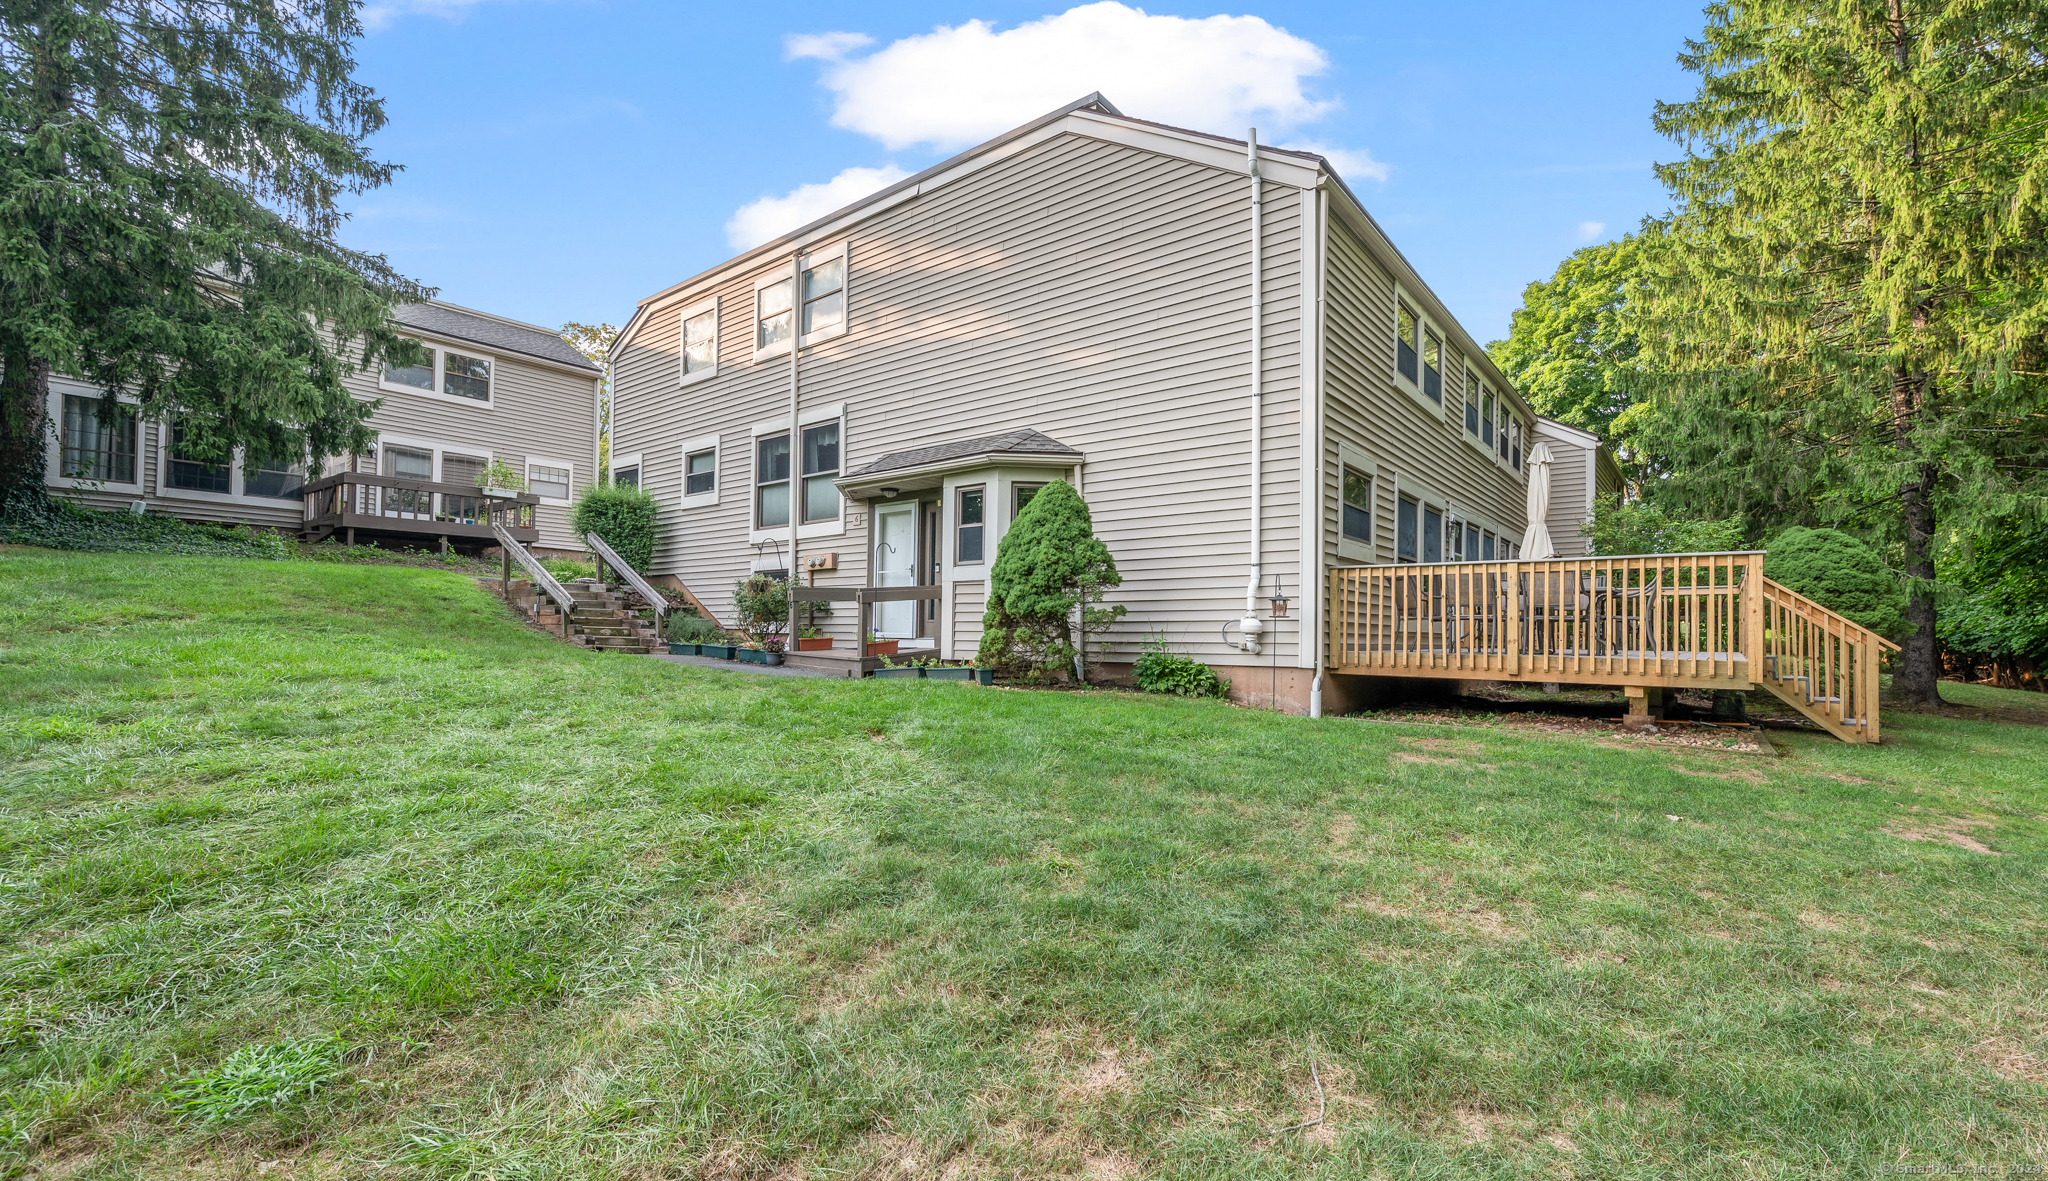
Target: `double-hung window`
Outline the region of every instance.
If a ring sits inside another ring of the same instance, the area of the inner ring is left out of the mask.
[[[805,337],[843,327],[845,322],[846,261],[843,251],[806,262],[803,278],[802,331]]]
[[[840,512],[840,497],[834,482],[840,471],[840,424],[836,421],[803,428],[802,432],[803,448],[803,491],[802,522],[807,524],[838,519]]]
[[[1441,340],[1434,330],[1425,330],[1423,353],[1423,392],[1434,402],[1440,405],[1443,399],[1441,374],[1443,365]]]
[[[692,452],[685,457],[684,496],[699,496],[713,494],[716,490],[716,449],[705,449]]]
[[[755,493],[755,527],[759,529],[785,527],[789,524],[790,501],[790,436],[786,433],[758,438],[756,442]]]
[[[1372,483],[1370,478],[1355,468],[1347,465],[1342,468],[1341,483],[1341,534],[1344,539],[1368,546],[1372,543]]]
[[[717,364],[718,303],[714,300],[707,305],[685,310],[681,324],[682,378],[687,381],[710,375],[715,372]]]
[[[1464,423],[1466,432],[1476,438],[1480,430],[1480,407],[1482,395],[1482,385],[1477,375],[1468,369],[1464,405]]]
[[[1496,398],[1496,422],[1493,441],[1496,453],[1500,460],[1504,462],[1508,461],[1510,454],[1510,413],[1506,397]]]
[[[956,530],[954,561],[961,564],[979,563],[984,561],[986,491],[984,487],[962,489],[958,496],[958,519]]]
[[[799,275],[794,279],[786,273],[780,278],[762,281],[755,292],[755,349],[757,357],[764,353],[781,351],[795,335],[797,344],[805,345],[845,332],[847,320],[847,253],[844,244],[806,256]]]
[[[1420,503],[1414,499],[1405,495],[1398,498],[1397,507],[1397,559],[1413,563],[1419,559]]]
[[[247,496],[291,500],[304,500],[304,465],[289,456],[265,457],[254,454],[245,454],[243,465],[243,494]]]
[[[761,288],[756,293],[756,352],[764,351],[789,342],[795,318],[792,309],[791,280],[785,278]]]
[[[1511,421],[1512,437],[1510,464],[1517,471],[1522,470],[1522,423],[1517,417]]]
[[[65,478],[128,484],[136,483],[136,464],[138,419],[134,412],[117,404],[111,395],[104,399],[66,394],[63,399],[59,474]]]
[[[174,424],[171,429],[171,440],[166,484],[176,489],[224,494],[232,493],[231,464],[210,462],[200,456],[186,424]]]
[[[529,490],[538,497],[567,500],[571,493],[571,472],[570,468],[534,463],[530,463],[528,476]]]
[[[1484,392],[1481,403],[1482,407],[1479,433],[1482,444],[1490,448],[1494,446],[1494,431],[1495,399],[1490,389]]]
[[[1417,361],[1419,346],[1420,320],[1405,300],[1397,300],[1397,369],[1411,384],[1418,381]]]

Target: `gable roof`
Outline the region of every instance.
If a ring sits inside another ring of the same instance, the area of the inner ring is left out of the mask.
[[[875,476],[889,471],[925,468],[933,465],[986,456],[1006,455],[1042,457],[1067,460],[1081,460],[1083,453],[1032,428],[1020,428],[999,434],[906,450],[887,454],[844,478],[849,481]]]
[[[397,305],[391,312],[392,319],[401,325],[439,336],[484,345],[498,350],[517,353],[598,374],[601,370],[578,350],[557,334],[535,325],[528,325],[438,301]]]

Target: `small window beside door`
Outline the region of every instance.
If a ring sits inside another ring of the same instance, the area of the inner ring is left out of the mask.
[[[958,497],[958,517],[954,559],[957,564],[981,563],[984,559],[985,517],[985,487],[962,489]]]

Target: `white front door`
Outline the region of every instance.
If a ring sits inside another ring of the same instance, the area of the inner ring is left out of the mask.
[[[913,586],[915,582],[917,503],[912,502],[879,508],[875,513],[876,531],[874,586],[879,587]],[[873,629],[882,639],[905,639],[916,636],[916,603],[911,601],[875,603]]]

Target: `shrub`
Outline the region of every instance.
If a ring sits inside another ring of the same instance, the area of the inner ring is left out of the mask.
[[[2011,520],[1944,552],[1937,566],[1942,589],[1937,628],[1941,640],[1955,651],[1996,661],[2006,657],[2035,661],[2048,658],[2048,524]]]
[[[586,533],[594,533],[606,542],[628,566],[643,573],[651,566],[656,536],[656,503],[650,495],[636,487],[591,485],[579,496],[572,509],[571,524],[579,538]]]
[[[721,643],[724,633],[715,622],[699,614],[692,608],[679,608],[669,613],[666,626],[668,640],[680,643]]]
[[[734,609],[737,624],[755,644],[763,644],[769,638],[785,632],[788,619],[788,583],[760,572],[738,580],[734,589]]]
[[[596,575],[595,563],[576,559],[554,558],[541,558],[538,563],[558,580],[564,581],[585,578],[592,578]]]
[[[1119,586],[1121,579],[1109,550],[1092,532],[1092,520],[1086,505],[1068,482],[1056,480],[1039,490],[1004,535],[990,573],[990,590],[977,664],[1008,671],[1027,664],[1042,673],[1075,669],[1085,635],[1105,631],[1127,612],[1122,604],[1106,608],[1099,605],[1109,589]],[[1078,608],[1081,616],[1077,632],[1075,616]]]
[[[1733,517],[1722,520],[1673,518],[1661,506],[1649,500],[1624,501],[1617,493],[1600,498],[1583,528],[1593,554],[1600,556],[1669,553],[1675,554],[1722,552],[1739,549],[1743,539],[1741,521]]]
[[[4,517],[0,517],[0,542],[80,551],[133,552],[245,557],[279,560],[298,557],[298,545],[285,535],[269,530],[188,523],[169,516],[152,513],[104,512],[87,508],[65,500],[31,494],[11,497]]]
[[[1162,646],[1153,646],[1140,655],[1135,663],[1134,678],[1139,688],[1147,692],[1165,693],[1194,698],[1226,696],[1230,682],[1221,678],[1209,667],[1190,657],[1170,652]]]
[[[1770,540],[1764,567],[1765,576],[1886,637],[1897,637],[1906,630],[1903,588],[1876,553],[1864,543],[1837,530],[1791,527]]]

